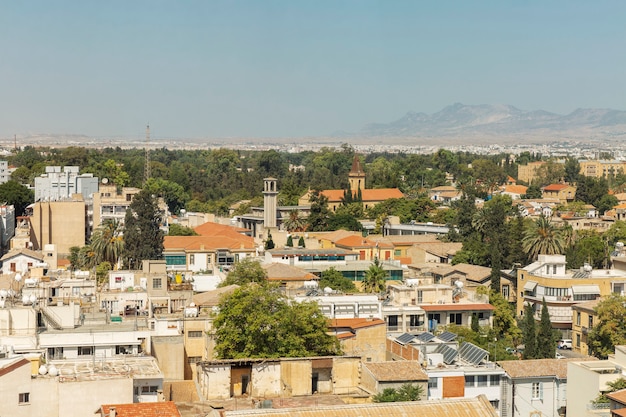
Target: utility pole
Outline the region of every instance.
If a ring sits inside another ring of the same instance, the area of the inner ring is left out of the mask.
[[[149,123],[146,128],[146,134],[145,155],[145,168],[144,177],[145,175],[144,181],[147,182],[151,175],[150,162],[149,144],[150,134],[150,130]]]

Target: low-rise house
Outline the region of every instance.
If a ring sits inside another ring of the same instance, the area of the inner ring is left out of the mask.
[[[385,322],[379,319],[361,318],[356,318],[352,319],[335,319],[329,320],[329,331],[335,335],[339,340],[341,344],[341,349],[344,354],[350,356],[361,356],[363,362],[381,362],[386,360],[385,346],[386,342],[386,329]]]
[[[288,265],[281,263],[274,263],[270,264],[263,264],[262,267],[267,273],[267,281],[277,283],[287,296],[299,295],[305,293],[309,289],[318,287],[317,282],[319,281],[319,277],[298,267]]]
[[[566,204],[574,201],[575,196],[576,192],[576,187],[566,184],[551,184],[542,188],[542,198],[553,198],[558,199],[561,204]]]
[[[59,417],[79,415],[91,415],[104,403],[114,404],[139,402],[143,403],[160,401],[158,395],[162,395],[163,377],[154,359],[150,357],[138,357],[119,359],[108,358],[96,361],[77,361],[49,362],[40,366],[36,360],[31,361],[22,356],[0,359],[0,400],[2,404],[2,413],[16,417],[28,417],[36,415],[51,417]]]
[[[398,389],[407,384],[420,387],[423,393],[422,399],[426,399],[428,388],[429,377],[423,370],[418,362],[402,361],[388,361],[384,362],[364,362],[361,379],[361,385],[370,392],[376,394],[380,394],[386,389]]]
[[[338,395],[359,392],[364,393],[359,389],[360,367],[361,360],[360,356],[340,356],[336,357],[276,358],[219,360],[198,362],[197,378],[200,392],[205,399],[224,399],[246,395],[257,398],[272,398],[311,395],[315,392],[322,394],[334,393]]]
[[[504,369],[506,375],[503,379],[502,384],[503,396],[502,400],[504,404],[502,408],[501,417],[518,417],[551,415],[549,416],[565,415],[567,400],[568,363],[577,359],[532,359],[530,360],[500,361],[498,365]]]
[[[44,256],[42,252],[24,248],[20,248],[11,251],[2,256],[0,260],[2,263],[2,274],[20,273],[24,274],[32,267],[44,264]]]
[[[460,199],[463,193],[454,186],[438,186],[430,189],[428,193],[431,200],[445,205],[450,205],[451,203]]]
[[[609,407],[611,411],[611,417],[622,417],[626,416],[626,390],[620,390],[606,395],[609,399],[610,403]]]

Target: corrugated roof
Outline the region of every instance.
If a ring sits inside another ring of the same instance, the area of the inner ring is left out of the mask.
[[[117,417],[182,417],[174,402],[170,401],[165,402],[153,402],[107,405],[102,405],[102,409],[105,414],[109,415],[111,407],[115,407]]]
[[[362,364],[373,376],[377,381],[388,382],[401,382],[424,381],[428,381],[428,376],[422,369],[418,362],[412,361],[388,361],[386,362],[366,362]]]
[[[565,359],[539,359],[519,360],[501,361],[497,362],[511,378],[545,377],[550,376],[555,376],[560,379],[567,379],[567,364],[571,361],[580,361],[580,358],[567,358]]]
[[[378,417],[406,417],[410,416],[431,417],[447,416],[452,417],[498,417],[497,413],[484,394],[474,398],[457,398],[438,400],[407,402],[360,404],[329,406],[320,406],[312,408],[270,409],[258,409],[226,411],[222,414],[226,417],[261,415],[268,417]]]

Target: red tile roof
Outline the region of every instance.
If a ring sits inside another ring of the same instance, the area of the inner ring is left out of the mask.
[[[335,245],[340,246],[347,247],[368,248],[372,248],[376,246],[376,243],[370,240],[358,235],[351,235],[338,240],[335,243]]]
[[[468,304],[458,303],[453,304],[423,304],[419,306],[425,311],[480,311],[493,310],[495,309],[491,304],[483,303]]]
[[[362,190],[361,194],[363,202],[368,202],[383,201],[388,199],[397,198],[402,198],[404,195],[399,189],[395,188],[387,188],[385,189],[368,189]],[[324,190],[321,192],[326,198],[327,196],[329,202],[338,202],[342,200],[344,196],[344,190]]]
[[[205,236],[215,236],[234,235],[232,234],[240,235],[250,230],[242,228],[211,222],[206,222],[194,228],[194,231],[200,235]]]
[[[546,191],[560,191],[570,186],[566,185],[567,184],[551,184],[549,185],[544,187],[543,190]]]
[[[379,325],[383,325],[386,323],[380,319],[354,318],[347,319],[330,319],[328,322],[328,328],[346,328],[357,329],[376,326]]]
[[[114,407],[116,411],[116,416],[121,417],[182,417],[174,402],[169,401],[167,402],[138,403],[102,405],[101,410],[107,415],[109,415],[111,407]]]
[[[622,404],[626,404],[626,389],[622,389],[622,390],[615,391],[611,393],[608,393],[607,396],[609,399],[613,400]]]

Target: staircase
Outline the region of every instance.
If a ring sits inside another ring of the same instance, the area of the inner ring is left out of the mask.
[[[39,310],[47,324],[55,329],[59,330],[63,328],[60,318],[55,314],[44,307],[40,307]]]

